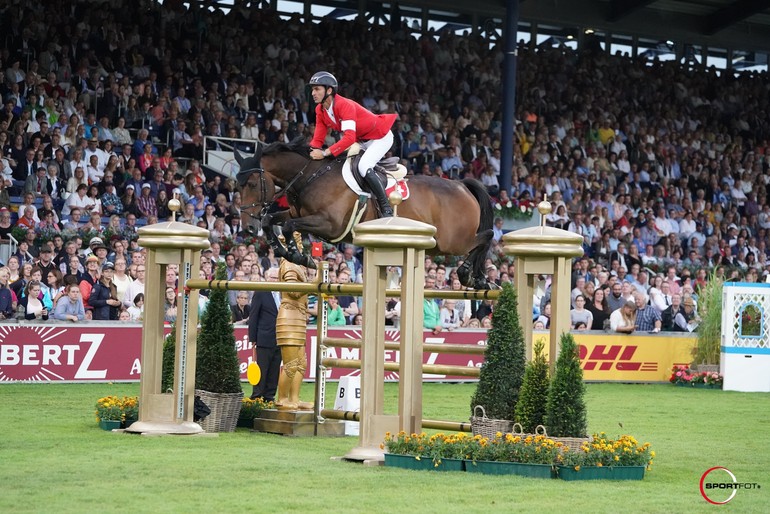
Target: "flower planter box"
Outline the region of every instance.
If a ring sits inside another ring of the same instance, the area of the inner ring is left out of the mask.
[[[135,418],[128,418],[121,424],[121,428],[125,428],[123,429],[129,428],[132,424],[136,422],[138,420]]]
[[[693,386],[694,388],[703,389],[721,389],[720,385],[713,384],[699,383],[694,383]]]
[[[121,429],[121,420],[100,420],[99,425],[102,430],[111,431],[115,429]]]
[[[486,461],[466,461],[465,468],[467,472],[480,473],[494,475],[514,475],[538,478],[545,478],[549,479],[555,477],[553,466],[549,464],[534,464],[507,462]]]
[[[600,467],[590,466],[582,467],[577,471],[571,466],[558,466],[557,473],[558,478],[568,481],[583,480],[643,480],[646,466],[617,466],[613,467],[605,466]]]
[[[236,427],[253,429],[254,427],[254,419],[252,418],[238,418],[237,422]]]
[[[674,385],[678,387],[688,387],[702,389],[722,389],[721,385],[701,383],[696,382],[694,383],[675,383]]]
[[[417,470],[448,471],[464,471],[464,461],[459,459],[443,459],[436,465],[430,457],[422,457],[418,460],[415,456],[409,455],[398,455],[385,453],[385,465],[389,467],[396,467],[404,469]]]

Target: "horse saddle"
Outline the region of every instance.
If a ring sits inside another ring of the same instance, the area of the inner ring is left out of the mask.
[[[380,160],[375,167],[374,170],[378,179],[382,183],[387,195],[394,191],[398,188],[404,201],[409,197],[409,190],[406,178],[407,170],[399,161],[399,157],[391,157]],[[351,190],[358,195],[364,195],[369,196],[368,189],[363,178],[358,171],[358,164],[364,152],[364,150],[359,143],[354,143],[348,150],[346,159],[343,165],[342,171],[342,175],[346,183]]]

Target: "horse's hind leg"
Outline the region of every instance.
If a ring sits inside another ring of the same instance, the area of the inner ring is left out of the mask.
[[[464,263],[457,269],[458,277],[463,285],[477,289],[489,289],[490,285],[487,280],[484,268],[484,264],[493,236],[493,230],[486,230],[476,234],[476,246],[472,249]]]

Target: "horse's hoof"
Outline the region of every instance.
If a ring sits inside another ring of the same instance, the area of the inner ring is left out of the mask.
[[[475,279],[474,287],[475,289],[484,290],[492,289],[493,288],[490,284],[486,279],[486,278]]]
[[[317,269],[317,265],[315,261],[310,257],[305,256],[306,264],[304,265],[308,268],[313,269]]]

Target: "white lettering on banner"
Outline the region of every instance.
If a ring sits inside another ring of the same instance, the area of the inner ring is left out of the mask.
[[[130,370],[129,375],[133,376],[134,375],[140,375],[141,373],[141,363],[139,358],[135,359],[134,360]]]
[[[246,361],[247,362],[243,362],[239,363],[239,367],[241,374],[246,373],[249,365],[253,362],[253,360],[252,356],[249,356]]]
[[[6,366],[15,365],[19,364],[20,360],[19,355],[19,347],[17,346],[5,345],[0,348],[0,365]]]
[[[101,344],[105,334],[81,334],[80,342],[92,342],[88,349],[75,375],[75,379],[104,379],[107,373],[107,369],[99,370],[92,370],[88,369]]]
[[[248,335],[244,335],[242,339],[236,341],[236,349],[237,351],[248,350],[252,350],[253,348],[253,343],[248,340]]]
[[[425,344],[445,344],[445,338],[443,337],[425,337]],[[424,364],[436,364],[439,354],[437,353],[430,353],[426,363]],[[429,374],[425,373],[422,378],[444,378],[447,376],[444,374]]]
[[[43,365],[60,365],[59,357],[61,354],[61,350],[58,346],[52,345],[43,345]]]
[[[0,350],[0,365],[55,365],[61,365],[60,358],[63,349],[67,354],[67,363],[71,365],[74,361],[74,353],[79,347],[75,345],[65,345],[62,347],[55,345],[25,345],[21,346],[5,344]],[[42,350],[42,362],[37,355],[39,350]]]
[[[35,365],[39,365],[39,360],[37,360],[37,351],[39,347],[36,345],[24,345],[23,348],[23,360],[24,364]]]
[[[360,358],[360,352],[358,348],[351,349],[349,348],[341,348],[340,355],[340,359],[356,359],[356,360]]]

